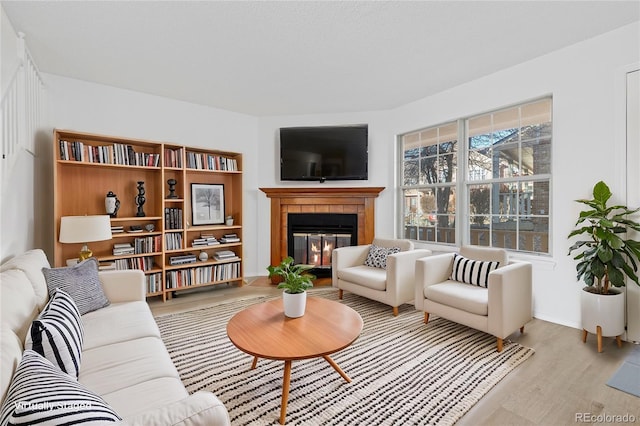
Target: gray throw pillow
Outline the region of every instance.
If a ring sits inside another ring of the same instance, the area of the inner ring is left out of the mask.
[[[92,257],[75,265],[70,267],[52,268],[43,268],[43,273],[45,277],[50,297],[55,293],[56,288],[60,288],[70,295],[77,307],[81,315],[104,307],[110,304],[103,291],[98,275],[98,262],[96,258]]]

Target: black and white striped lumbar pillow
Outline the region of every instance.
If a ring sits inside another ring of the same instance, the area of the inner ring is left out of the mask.
[[[115,422],[121,419],[115,411],[99,396],[85,388],[78,382],[68,375],[62,372],[49,361],[32,350],[25,350],[23,357],[16,370],[0,412],[0,425],[74,424],[89,423],[93,425]]]
[[[33,321],[25,342],[25,348],[33,350],[46,358],[66,373],[77,379],[80,366],[84,332],[82,321],[78,310],[71,296],[58,288],[40,315]]]
[[[106,298],[99,279],[98,270],[98,262],[96,258],[92,257],[71,267],[49,268],[43,268],[42,271],[45,277],[50,296],[52,297],[56,288],[60,288],[67,292],[74,300],[81,315],[101,308],[109,305],[110,301]]]
[[[489,273],[495,270],[499,267],[500,262],[496,261],[481,261],[469,259],[454,253],[454,257],[452,274],[450,279],[453,280],[487,288],[488,284]]]

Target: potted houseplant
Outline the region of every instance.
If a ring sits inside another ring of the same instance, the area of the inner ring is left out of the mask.
[[[620,345],[620,337],[624,332],[625,323],[624,319],[625,293],[619,288],[624,287],[626,276],[640,286],[636,273],[640,255],[640,242],[626,238],[624,234],[629,230],[640,231],[640,224],[628,217],[640,209],[631,210],[627,206],[619,205],[608,206],[607,204],[612,195],[610,189],[602,180],[593,187],[593,198],[589,200],[581,199],[576,201],[587,206],[587,210],[581,211],[574,230],[569,234],[569,238],[580,235],[585,238],[574,243],[569,249],[569,255],[576,252],[574,259],[578,261],[576,268],[578,280],[582,279],[586,285],[581,293],[581,308],[583,332],[583,341],[586,341],[587,332],[598,334],[598,350],[602,351],[601,336],[616,336]]]
[[[295,318],[302,316],[304,313],[306,305],[306,290],[313,286],[312,280],[316,278],[313,274],[308,273],[309,269],[313,268],[313,265],[298,264],[294,264],[294,259],[289,256],[282,260],[279,265],[267,267],[270,277],[275,276],[281,277],[282,279],[277,288],[284,289],[283,294],[283,303],[285,316]]]

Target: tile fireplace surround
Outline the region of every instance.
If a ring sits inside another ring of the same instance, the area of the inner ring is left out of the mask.
[[[288,255],[287,240],[287,218],[289,213],[352,213],[358,215],[358,245],[370,243],[374,239],[375,223],[375,199],[385,187],[363,187],[291,188],[281,187],[279,188],[259,188],[271,201],[271,264],[276,265]]]

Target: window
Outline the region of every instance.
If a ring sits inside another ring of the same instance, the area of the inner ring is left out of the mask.
[[[402,136],[403,152],[403,178],[404,224],[405,237],[416,240],[455,244],[456,240],[455,224],[456,206],[456,191],[458,155],[458,124],[454,122],[445,125],[408,134]]]
[[[401,185],[404,237],[419,241],[457,245],[466,244],[499,247],[516,251],[536,253],[549,253],[552,102],[551,97],[406,134],[400,136],[402,154]],[[462,147],[458,142],[458,134],[466,143]],[[456,193],[460,196],[456,211]]]

